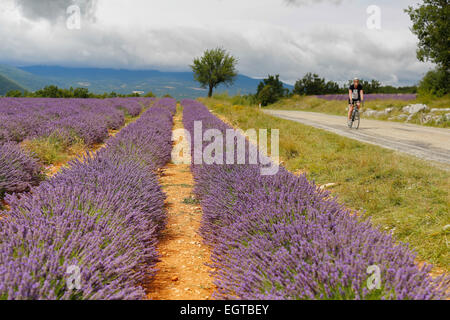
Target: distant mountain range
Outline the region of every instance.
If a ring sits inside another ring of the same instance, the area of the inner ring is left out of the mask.
[[[169,94],[178,99],[199,97],[207,94],[206,89],[199,88],[199,84],[194,79],[192,72],[164,72],[153,70],[131,70],[86,68],[72,68],[47,66],[11,67],[13,66],[0,65],[0,95],[10,90],[24,90],[35,91],[49,85],[56,85],[61,88],[80,87],[88,88],[90,92],[96,93],[113,92],[124,94],[128,94],[134,91],[152,92],[158,96]],[[219,92],[228,91],[229,95],[255,93],[260,80],[239,74],[233,86],[229,87],[221,86],[215,91]],[[287,88],[292,89],[292,86],[286,84]],[[14,88],[14,84],[20,88]]]
[[[0,95],[4,95],[6,92],[14,90],[24,91],[24,88],[13,81],[5,77],[0,74]]]

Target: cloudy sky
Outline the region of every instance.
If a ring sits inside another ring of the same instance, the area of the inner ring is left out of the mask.
[[[416,83],[431,66],[417,61],[415,53],[417,40],[409,30],[411,23],[403,9],[418,2],[412,0],[240,0],[6,0],[0,0],[0,62],[19,66],[30,65],[51,65],[137,69],[156,69],[166,71],[187,71],[193,58],[200,55],[205,49],[220,46],[232,52],[239,60],[238,68],[241,73],[254,77],[262,77],[268,74],[279,74],[283,80],[293,83],[307,72],[315,72],[330,80],[341,81],[357,76],[368,79],[376,78],[386,84],[402,85]],[[67,24],[67,7],[77,4],[81,12],[81,29],[68,29]],[[366,10],[372,5],[379,6],[381,15],[381,29],[367,28],[367,21],[370,17]]]

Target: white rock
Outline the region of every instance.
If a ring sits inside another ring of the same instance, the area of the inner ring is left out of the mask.
[[[384,114],[386,114],[386,115],[390,113],[395,109],[391,107],[392,108],[387,108],[384,110]]]
[[[426,115],[422,118],[422,122],[425,124],[426,124],[432,121],[432,116],[430,115]]]
[[[337,183],[330,183],[320,186],[320,189],[324,190],[325,189],[331,188],[337,185]]]
[[[378,112],[374,110],[366,110],[364,113],[364,115],[369,116],[369,117],[377,115]]]
[[[429,111],[433,113],[436,112],[446,112],[450,111],[450,108],[434,108]]]
[[[427,114],[422,117],[422,122],[425,124],[435,121],[439,121],[439,120],[441,117],[437,115],[436,115]]]
[[[404,107],[402,110],[404,112],[408,113],[412,115],[422,111],[424,111],[428,110],[428,106],[427,106],[423,104],[412,104],[414,105],[409,105]]]
[[[385,115],[385,111],[368,110],[364,112],[364,116],[365,115],[369,117],[378,117],[384,115]]]
[[[399,120],[403,120],[409,117],[407,116],[409,115],[403,114],[401,114],[396,117],[395,118]]]

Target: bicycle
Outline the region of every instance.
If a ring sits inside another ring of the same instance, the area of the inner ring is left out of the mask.
[[[354,126],[355,129],[359,129],[360,125],[360,112],[357,106],[357,101],[353,101],[352,103],[353,107],[353,111],[351,116],[351,120],[349,120],[348,125],[348,126],[351,130]],[[362,107],[363,102],[361,102],[360,107]]]

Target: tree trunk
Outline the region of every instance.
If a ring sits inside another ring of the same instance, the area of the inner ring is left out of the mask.
[[[208,97],[211,98],[213,93],[213,86],[211,85],[210,84],[209,89]]]

